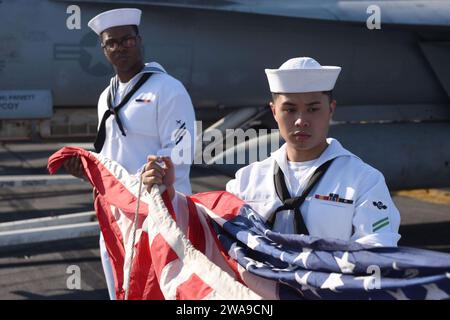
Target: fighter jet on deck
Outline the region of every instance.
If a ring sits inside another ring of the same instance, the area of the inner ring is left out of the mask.
[[[172,74],[183,82],[191,95],[199,120],[217,120],[217,115],[227,115],[215,128],[223,131],[228,128],[275,128],[267,106],[270,96],[263,68],[276,68],[289,57],[312,56],[323,64],[342,66],[342,72],[334,92],[338,107],[330,135],[337,137],[347,147],[384,173],[391,188],[444,187],[450,184],[450,105],[450,1],[364,1],[306,0],[302,1],[248,0],[111,1],[93,0],[76,1],[54,0],[2,0],[0,4],[0,116],[2,135],[18,124],[17,119],[31,119],[29,133],[41,139],[65,139],[77,136],[93,137],[96,129],[96,105],[99,94],[106,87],[113,72],[103,55],[97,36],[88,29],[87,22],[101,11],[121,7],[136,7],[144,11],[139,33],[143,36],[146,60],[159,62]],[[215,160],[239,151],[251,152],[261,141],[259,137],[216,155]],[[243,164],[215,166],[230,176]],[[79,12],[79,29],[71,25]]]

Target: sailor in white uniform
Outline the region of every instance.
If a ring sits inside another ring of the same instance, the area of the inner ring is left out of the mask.
[[[283,146],[264,161],[253,163],[237,172],[235,178],[227,183],[226,190],[246,201],[268,222],[273,226],[273,230],[283,233],[303,233],[318,237],[354,241],[373,246],[396,246],[400,236],[398,232],[400,221],[400,215],[391,198],[382,173],[365,163],[359,158],[347,150],[335,139],[327,138],[329,123],[336,107],[336,101],[332,99],[332,90],[342,68],[333,66],[322,66],[312,58],[302,57],[288,60],[278,69],[265,69],[273,99],[270,105],[281,135],[286,142]]]
[[[226,190],[244,200],[265,220],[274,231],[290,234],[297,233],[323,238],[330,238],[357,242],[370,246],[396,247],[400,236],[398,232],[400,221],[400,215],[391,198],[382,173],[365,163],[359,158],[344,148],[336,139],[327,138],[330,121],[336,107],[336,101],[332,99],[332,91],[342,68],[334,66],[322,66],[314,59],[307,57],[289,59],[278,69],[265,69],[273,98],[270,106],[285,144],[268,158],[262,161],[253,163],[237,171],[235,178],[227,183]],[[188,211],[178,192],[171,191],[173,205],[179,212]],[[174,188],[147,171],[145,174],[147,186],[164,183],[169,191]]]
[[[141,17],[141,10],[130,8],[105,11],[89,21],[88,26],[99,36],[104,53],[107,59],[113,66],[116,72],[109,85],[100,96],[98,103],[98,113],[99,121],[97,138],[94,145],[97,152],[119,163],[131,174],[137,174],[145,165],[149,155],[168,156],[178,155],[178,160],[175,164],[176,170],[174,182],[177,189],[187,194],[191,193],[189,174],[194,153],[195,133],[195,116],[193,106],[189,95],[181,82],[169,75],[160,64],[153,62],[144,64],[142,54],[142,44],[138,29]],[[101,234],[100,245],[103,266],[111,299],[115,299],[114,281],[107,251]],[[80,174],[81,165],[77,159],[72,159],[65,164],[66,169],[75,175]]]

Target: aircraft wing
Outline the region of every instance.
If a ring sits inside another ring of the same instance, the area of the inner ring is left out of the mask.
[[[78,3],[99,3],[123,5],[147,5],[177,7],[225,11],[269,15],[308,19],[348,22],[365,22],[373,11],[367,9],[372,5],[376,5],[380,8],[382,24],[416,25],[427,26],[450,26],[450,0],[429,0],[425,1],[403,0],[362,1],[358,0],[349,0],[345,1],[333,0],[220,0],[105,0],[82,0]],[[54,1],[73,2],[69,0],[56,0]]]

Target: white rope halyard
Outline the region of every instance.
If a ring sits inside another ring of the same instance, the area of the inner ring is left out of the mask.
[[[160,280],[160,286],[165,299],[176,299],[176,287],[178,282],[182,280],[183,275],[190,274],[198,276],[213,291],[204,298],[224,300],[231,299],[245,300],[250,299],[262,299],[259,295],[239,282],[215,264],[204,254],[196,249],[194,247],[172,217],[164,203],[162,194],[167,188],[163,185],[159,186],[155,184],[147,191],[143,181],[143,168],[139,173],[139,179],[129,179],[130,183],[127,187],[133,190],[137,199],[134,217],[131,229],[131,237],[127,237],[123,271],[123,288],[125,292],[124,300],[130,300],[130,288],[131,276],[135,251],[136,238],[139,238],[139,212],[141,204],[148,206],[148,215],[142,225],[142,232],[149,232],[150,246],[154,238],[152,233],[160,234],[178,257],[183,267],[183,272],[176,272],[177,264],[170,264],[166,266]],[[177,280],[169,281],[166,274],[170,274],[172,278]],[[136,189],[136,181],[140,181]]]
[[[127,270],[127,274],[125,279],[123,280],[127,281],[124,283],[125,291],[125,300],[128,300],[129,294],[130,283],[131,273],[134,255],[135,243],[136,234],[138,223],[138,217],[140,202],[140,200],[142,192],[142,185],[143,175],[141,172],[139,182],[139,187],[137,203],[134,218],[134,222],[133,226],[132,235],[131,247],[129,251],[130,253],[131,251],[131,256],[129,260],[129,267]]]

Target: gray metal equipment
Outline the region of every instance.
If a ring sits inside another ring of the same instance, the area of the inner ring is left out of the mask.
[[[267,105],[270,95],[263,68],[275,68],[290,57],[311,56],[324,65],[342,65],[342,72],[334,92],[340,115],[336,115],[343,129],[335,137],[344,139],[346,145],[385,173],[391,185],[401,187],[446,186],[450,184],[448,145],[449,132],[450,60],[450,1],[385,1],[291,0],[284,1],[266,0],[200,1],[194,0],[130,1],[2,0],[0,4],[0,90],[5,94],[19,90],[30,92],[41,90],[52,93],[53,115],[51,119],[39,120],[34,127],[41,138],[72,139],[78,137],[93,139],[97,122],[96,105],[99,95],[108,84],[113,71],[103,55],[98,38],[86,25],[90,18],[105,10],[121,7],[136,7],[144,10],[140,28],[146,60],[159,62],[174,76],[182,81],[191,95],[198,120],[215,121],[221,115],[244,109],[257,111]],[[25,123],[11,123],[11,110],[0,110],[0,134],[3,138]],[[68,8],[77,4],[81,17],[80,29],[67,28]],[[380,29],[369,29],[368,24],[374,4],[380,11]],[[257,126],[273,128],[273,122],[262,121]],[[390,161],[378,161],[378,157],[388,157]],[[248,124],[249,117],[241,122]]]

